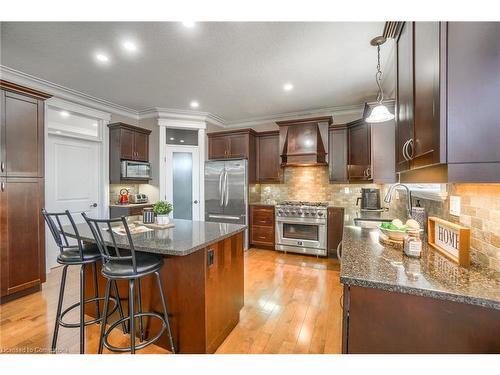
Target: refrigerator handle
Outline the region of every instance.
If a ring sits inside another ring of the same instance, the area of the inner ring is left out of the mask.
[[[219,191],[218,189],[219,195],[219,204],[222,208],[223,204],[224,194],[223,184],[223,180],[224,170],[225,169],[221,170],[219,177]]]
[[[227,207],[229,199],[229,186],[228,182],[229,178],[227,171],[225,171],[225,205],[223,206]]]

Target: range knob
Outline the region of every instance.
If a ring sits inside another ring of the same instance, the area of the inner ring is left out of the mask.
[[[297,214],[295,213],[297,212],[292,210],[291,213],[293,215]]]
[[[322,216],[325,214],[322,212],[318,212],[318,216]]]
[[[282,215],[283,213],[283,211],[282,210],[278,210],[278,215]]]
[[[300,211],[297,211],[297,214],[300,215],[302,214],[302,211],[298,210]]]
[[[314,212],[311,212],[311,215],[314,216],[316,215],[316,212],[312,211]]]
[[[309,212],[305,212],[305,214],[307,217],[310,213]]]

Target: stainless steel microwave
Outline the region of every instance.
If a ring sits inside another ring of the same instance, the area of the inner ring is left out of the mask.
[[[150,163],[146,162],[139,162],[135,161],[123,160],[121,163],[121,179],[147,180],[151,180],[151,168]]]

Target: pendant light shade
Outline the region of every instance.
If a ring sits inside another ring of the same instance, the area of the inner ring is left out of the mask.
[[[382,103],[384,98],[381,82],[382,72],[380,66],[380,47],[386,40],[384,36],[380,36],[375,38],[370,42],[372,46],[377,46],[377,72],[375,77],[378,88],[379,89],[377,99],[378,104],[373,108],[369,116],[365,120],[366,122],[371,123],[380,123],[388,121],[394,119],[394,114],[390,113],[387,107]]]
[[[379,104],[373,108],[369,116],[370,117],[367,117],[365,121],[369,123],[379,123],[387,121],[394,119],[394,114],[390,113],[388,109],[385,105],[381,104]]]

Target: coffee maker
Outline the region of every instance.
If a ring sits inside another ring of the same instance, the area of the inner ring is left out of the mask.
[[[357,197],[356,205],[358,206],[361,200],[361,211],[382,211],[381,203],[380,198],[380,190],[375,188],[361,188],[361,197]]]

